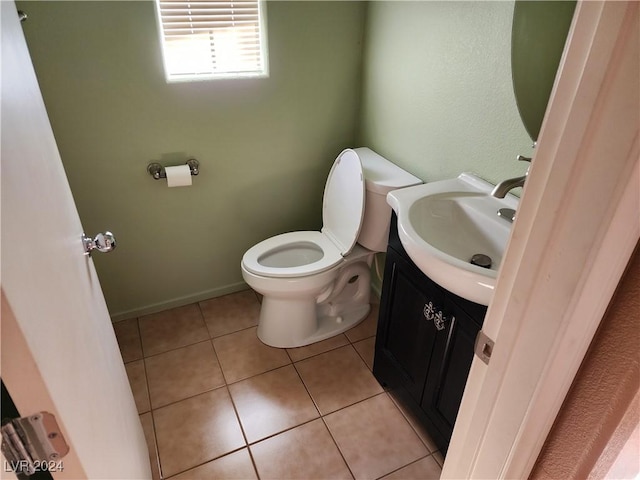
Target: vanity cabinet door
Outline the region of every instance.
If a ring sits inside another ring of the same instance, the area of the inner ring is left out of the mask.
[[[432,321],[425,318],[425,312],[435,305],[443,305],[444,296],[442,291],[393,250],[389,248],[385,268],[385,287],[381,301],[380,320],[376,345],[376,358],[374,362],[374,372],[380,381],[392,387],[401,387],[419,404],[422,398],[426,378],[429,370],[436,338],[436,329]]]
[[[439,445],[440,448],[446,451],[461,402],[468,375],[474,355],[474,345],[476,337],[480,329],[480,325],[470,318],[465,312],[449,299],[447,299],[445,310],[446,323],[445,328],[437,333],[433,351],[433,358],[427,374],[421,405],[422,409],[447,441],[447,445]]]
[[[413,264],[402,246],[397,233],[396,217],[394,213],[392,220],[383,281],[373,372],[379,381],[393,390],[404,405],[410,409],[423,424],[441,451],[446,453],[460,405],[474,353],[475,339],[482,325],[487,308],[459,297],[438,286]]]

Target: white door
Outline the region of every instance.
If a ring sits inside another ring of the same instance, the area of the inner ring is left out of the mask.
[[[62,459],[63,471],[52,472],[55,479],[145,479],[151,476],[144,436],[92,259],[85,256],[81,240],[82,228],[59,155],[13,1],[1,1],[1,201],[2,379],[22,416],[44,410],[54,414],[71,449],[69,454]]]

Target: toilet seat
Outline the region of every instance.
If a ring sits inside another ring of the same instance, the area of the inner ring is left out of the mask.
[[[246,252],[242,260],[242,265],[248,272],[265,277],[284,278],[307,276],[327,270],[339,263],[353,249],[359,235],[363,220],[365,197],[365,183],[361,161],[357,153],[351,149],[345,149],[337,157],[328,176],[324,189],[322,214],[323,226],[321,231],[307,231],[286,233],[269,238],[257,244]]]
[[[335,245],[339,248],[342,255],[347,255],[355,245],[361,229],[364,215],[365,199],[365,183],[362,164],[359,155],[352,149],[345,149],[339,155],[333,165],[326,181],[323,197],[322,217],[323,223],[322,233],[328,236]]]
[[[242,265],[247,271],[257,275],[276,278],[286,278],[306,276],[328,270],[340,262],[343,258],[339,249],[324,233],[316,231],[300,231],[281,234],[267,239],[250,248],[243,256]]]

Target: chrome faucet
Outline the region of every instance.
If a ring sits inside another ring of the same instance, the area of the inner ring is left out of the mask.
[[[497,184],[492,191],[491,195],[497,198],[504,198],[509,191],[518,187],[523,187],[529,173],[529,166],[523,176],[507,179]],[[511,222],[515,221],[516,210],[509,208],[502,208],[497,211],[497,215]],[[531,162],[531,158],[519,155],[515,158],[519,161],[524,161]]]
[[[504,180],[496,185],[492,191],[491,195],[497,198],[504,198],[509,191],[515,188],[519,187],[523,187],[526,180],[529,172],[529,167],[523,176],[519,177],[512,178]],[[519,161],[531,162],[531,158],[519,155],[515,158]]]

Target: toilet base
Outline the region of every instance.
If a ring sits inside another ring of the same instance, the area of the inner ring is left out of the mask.
[[[315,343],[340,334],[362,322],[367,316],[371,308],[369,304],[358,304],[347,310],[340,312],[340,316],[318,315],[317,308],[318,306],[315,301],[294,301],[275,298],[268,299],[264,296],[257,333],[258,338],[267,345],[279,348],[295,348]]]

